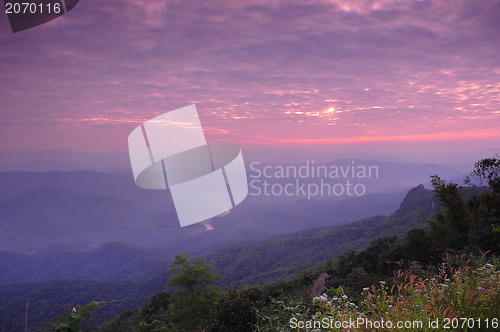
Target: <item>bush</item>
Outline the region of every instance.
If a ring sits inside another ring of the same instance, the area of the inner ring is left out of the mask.
[[[442,263],[439,273],[428,277],[421,277],[401,270],[396,272],[391,285],[383,281],[363,289],[361,300],[355,301],[348,297],[342,288],[329,289],[322,295],[306,303],[296,298],[286,297],[274,300],[266,315],[260,315],[258,331],[343,331],[347,327],[352,331],[400,331],[404,328],[396,324],[409,324],[406,329],[416,331],[444,331],[455,330],[463,324],[471,330],[478,330],[481,322],[481,330],[487,330],[485,324],[489,325],[490,331],[498,330],[499,323],[497,315],[500,310],[499,288],[500,282],[499,260],[495,258],[488,260],[476,258],[459,268],[454,267],[447,263]],[[449,327],[445,326],[448,321]]]

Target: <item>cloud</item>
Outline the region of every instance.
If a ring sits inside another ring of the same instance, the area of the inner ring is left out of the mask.
[[[335,136],[344,139],[377,136],[430,135],[468,130],[480,132],[499,127],[500,66],[497,61],[500,50],[499,29],[500,7],[498,1],[482,1],[480,6],[473,0],[441,1],[343,1],[337,0],[295,1],[194,1],[123,1],[104,0],[97,2],[82,2],[69,14],[44,26],[17,34],[0,34],[0,43],[7,46],[0,51],[2,97],[0,149],[42,142],[45,148],[59,147],[71,127],[75,137],[88,140],[89,146],[114,134],[113,142],[122,140],[136,124],[163,112],[192,103],[198,103],[202,122],[215,139],[231,138],[244,141],[328,139]],[[32,139],[9,139],[36,132]],[[36,140],[38,135],[45,135],[43,141]]]

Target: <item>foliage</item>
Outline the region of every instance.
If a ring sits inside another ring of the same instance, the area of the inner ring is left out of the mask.
[[[257,286],[250,286],[239,290],[233,289],[227,292],[216,302],[213,310],[210,316],[210,320],[206,329],[207,332],[230,332],[234,331],[245,332],[251,332],[257,321],[257,314],[264,305],[264,301],[263,290]]]
[[[466,177],[464,181],[466,184],[470,184],[472,182],[471,177],[474,179],[478,182],[480,187],[482,187],[487,184],[491,188],[497,193],[500,193],[500,154],[496,154],[496,156],[492,158],[486,158],[479,161],[475,163],[473,171],[471,172],[471,176]]]
[[[396,324],[413,324],[409,329],[416,331],[446,331],[450,329],[445,327],[445,318],[452,320],[464,317],[469,319],[468,323],[482,321],[483,325],[487,321],[491,323],[498,319],[497,315],[500,310],[499,294],[500,266],[498,258],[487,261],[483,259],[476,259],[476,264],[469,263],[456,270],[444,262],[438,274],[428,277],[422,277],[398,270],[390,286],[383,280],[374,285],[364,288],[360,300],[351,299],[342,288],[329,289],[321,296],[312,299],[309,303],[299,302],[297,298],[285,297],[274,300],[265,314],[260,316],[257,331],[310,331],[315,329],[323,331],[343,331],[349,322],[355,322],[352,331],[372,331],[374,324],[385,322],[385,328],[375,328],[379,331],[399,331],[403,329]],[[438,327],[429,325],[437,319]]]
[[[137,332],[169,332],[173,331],[171,327],[170,327],[164,322],[160,320],[155,320],[150,323],[142,322],[140,322],[138,327]]]
[[[432,178],[432,184],[445,209],[437,214],[430,222],[430,233],[434,240],[433,245],[445,249],[462,250],[466,248],[484,251],[491,250],[495,253],[500,253],[500,234],[498,230],[500,226],[500,192],[497,187],[500,182],[500,159],[492,158],[487,158],[476,163],[472,174],[479,179],[480,184],[485,182],[490,186],[468,199],[464,198],[457,184],[447,183],[435,174]]]
[[[67,332],[76,332],[80,331],[80,322],[90,320],[92,319],[92,315],[96,308],[106,303],[93,301],[88,304],[83,306],[68,307],[63,314],[59,317],[46,322],[48,326],[50,331]]]
[[[175,265],[170,269],[174,274],[169,282],[169,286],[179,288],[171,297],[171,303],[168,309],[167,317],[177,331],[193,331],[199,329],[208,319],[211,309],[216,301],[220,296],[220,289],[211,285],[222,277],[211,272],[212,266],[206,263],[204,257],[196,257],[189,259],[187,252],[176,256],[172,264]]]
[[[167,310],[170,303],[170,294],[167,292],[157,292],[151,299],[149,303],[147,303],[141,308],[136,309],[123,312],[118,316],[102,325],[98,327],[90,329],[90,331],[111,332],[118,331],[123,332],[148,331],[161,331],[168,328],[166,321]]]
[[[117,301],[101,307],[94,312],[92,321],[81,323],[85,327],[101,323],[133,308],[140,306],[152,296],[166,282],[161,278],[154,278],[139,282],[129,281],[72,280],[62,279],[16,283],[10,283],[0,284],[0,331],[24,331],[26,304],[29,300],[28,323],[28,328],[33,330],[39,327],[43,321],[60,316],[63,311],[69,306],[73,307],[77,304],[85,304],[93,301],[106,302]]]
[[[334,258],[347,249],[359,249],[367,246],[378,237],[390,237],[396,235],[404,236],[408,230],[417,227],[421,228],[427,226],[426,222],[436,210],[438,206],[435,201],[434,193],[421,186],[417,186],[409,191],[399,209],[392,215],[387,217],[377,216],[342,225],[323,227],[297,233],[284,235],[254,244],[254,242],[226,248],[209,257],[209,261],[213,265],[216,272],[223,275],[225,283],[232,282],[240,286],[255,284],[263,285],[289,278],[314,265]]]
[[[220,298],[220,289],[211,285],[222,277],[211,273],[212,266],[206,263],[204,257],[189,257],[187,252],[176,256],[172,263],[173,267],[168,270],[174,273],[169,282],[169,286],[175,288],[175,293],[159,292],[154,295],[149,302],[141,308],[126,312],[99,327],[91,329],[94,331],[119,331],[123,332],[142,331],[147,332],[182,331],[196,331],[201,326],[207,324],[209,315],[215,303]]]
[[[169,286],[180,288],[191,293],[200,292],[216,281],[223,277],[211,273],[212,266],[210,264],[204,263],[205,259],[203,256],[199,257],[194,257],[193,259],[189,259],[188,252],[184,252],[183,254],[177,255],[172,263],[174,266],[169,270],[175,273],[169,282]]]
[[[309,313],[309,308],[306,300],[282,293],[278,297],[270,299],[270,305],[262,309],[257,311],[257,322],[254,330],[258,332],[289,332],[289,318],[298,316],[303,317],[307,316]]]

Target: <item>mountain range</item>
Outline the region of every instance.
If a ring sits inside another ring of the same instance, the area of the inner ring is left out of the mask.
[[[156,271],[157,267],[163,271],[169,266],[165,253],[151,248],[135,247],[121,243],[110,243],[84,253],[70,246],[56,246],[34,254],[2,253],[0,265],[12,268],[2,275],[4,279],[17,278],[15,282],[0,283],[0,317],[5,317],[0,325],[0,331],[13,331],[22,326],[26,305],[30,303],[30,326],[35,326],[48,317],[54,317],[68,305],[84,304],[93,300],[113,302],[96,312],[95,323],[101,322],[145,302],[152,294],[165,288],[170,273]],[[240,241],[214,251],[207,256],[215,271],[223,276],[220,286],[269,283],[289,278],[299,271],[336,256],[347,249],[360,249],[379,236],[402,235],[412,227],[425,227],[426,221],[439,207],[433,193],[422,186],[418,186],[409,191],[396,211],[387,217],[377,216],[343,224],[311,228],[297,232],[276,235],[266,239]],[[56,279],[40,281],[23,281],[23,275],[39,276],[43,279],[58,278],[62,274],[68,279]],[[94,279],[115,279],[120,276],[138,280],[116,280],[100,281]],[[150,272],[149,278],[137,271],[141,269]],[[202,234],[217,234],[213,231],[206,231]],[[17,255],[8,259],[9,254]]]

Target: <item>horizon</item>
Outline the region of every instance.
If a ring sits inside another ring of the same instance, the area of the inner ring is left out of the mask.
[[[428,164],[445,167],[463,174],[469,173],[473,168],[475,163],[481,159],[494,157],[499,154],[497,149],[485,149],[466,154],[454,152],[416,156],[411,154],[404,155],[386,154],[379,154],[375,152],[353,151],[332,152],[328,146],[314,149],[310,147],[305,151],[298,155],[294,146],[280,146],[276,148],[267,146],[266,149],[244,146],[242,151],[246,165],[256,162],[267,164],[299,165],[308,162],[323,164],[333,163],[344,160],[354,160],[374,162],[387,162],[401,164]],[[0,172],[21,170],[22,171],[64,171],[91,170],[107,172],[130,170],[130,159],[127,151],[100,152],[86,151],[75,151],[63,149],[52,149],[48,150],[0,150],[0,155],[4,156],[0,162]]]

